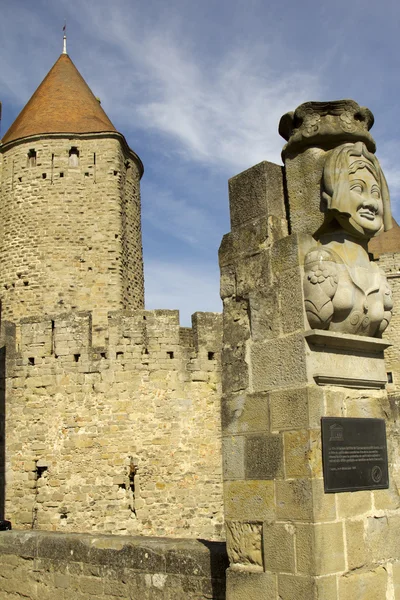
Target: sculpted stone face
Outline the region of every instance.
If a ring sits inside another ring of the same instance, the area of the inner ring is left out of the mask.
[[[379,182],[366,162],[358,160],[356,157],[351,157],[349,168],[349,202],[348,206],[349,214],[348,220],[343,214],[338,219],[345,230],[354,228],[357,232],[368,238],[375,236],[383,227],[383,207],[382,194]]]
[[[334,149],[328,157],[324,167],[322,182],[322,209],[325,213],[324,223],[317,234],[319,238],[328,231],[342,229],[353,236],[366,240],[370,239],[391,227],[390,199],[386,181],[378,161],[374,155],[368,151],[363,143],[359,142],[355,144],[345,144]]]

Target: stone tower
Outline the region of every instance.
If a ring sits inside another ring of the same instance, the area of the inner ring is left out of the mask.
[[[110,310],[144,308],[144,288],[140,212],[140,182],[143,166],[138,156],[129,148],[123,135],[117,131],[67,54],[63,52],[22,111],[6,133],[0,145],[0,294],[3,318],[14,321],[23,317],[72,311],[92,310],[96,321],[100,319]]]

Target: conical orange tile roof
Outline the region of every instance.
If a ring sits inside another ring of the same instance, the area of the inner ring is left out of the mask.
[[[82,133],[115,132],[116,130],[86,83],[67,54],[61,55],[21,112],[5,134],[2,140],[3,144],[33,135],[51,133]]]

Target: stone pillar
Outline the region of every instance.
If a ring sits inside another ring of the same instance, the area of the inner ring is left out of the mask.
[[[264,162],[230,180],[231,232],[224,237],[220,249],[221,288],[224,310],[222,429],[223,438],[224,492],[227,545],[230,563],[227,573],[227,600],[375,600],[400,598],[400,499],[397,486],[400,482],[397,433],[397,407],[389,403],[385,388],[386,376],[383,355],[386,345],[380,338],[329,329],[311,329],[305,309],[304,268],[306,257],[317,242],[312,236],[325,218],[319,213],[310,220],[307,208],[302,222],[300,201],[293,190],[302,190],[301,169],[283,169],[278,165]],[[321,417],[378,417],[386,420],[388,444],[390,488],[385,490],[325,493],[322,464]],[[309,163],[308,181],[321,181],[322,163],[316,160],[317,176]],[[308,156],[292,155],[299,165],[308,163],[310,154],[321,151],[303,147]],[[360,120],[359,139],[364,141],[368,130]],[[357,131],[351,140],[338,136],[338,142],[355,141]],[[330,138],[323,152],[336,145]],[[331,121],[343,114],[339,110]],[[314,143],[325,144],[319,137]]]

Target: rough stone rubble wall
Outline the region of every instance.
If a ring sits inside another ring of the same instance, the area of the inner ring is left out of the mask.
[[[73,310],[93,310],[95,315],[105,316],[108,310],[143,308],[144,291],[140,218],[139,168],[132,155],[125,149],[119,137],[83,136],[85,137],[31,139],[2,152],[0,183],[0,296],[3,306],[3,318],[17,320],[25,316]],[[77,147],[80,157],[68,157],[72,147]],[[37,158],[30,162],[28,155],[33,148]]]
[[[385,351],[385,360],[387,372],[392,374],[393,382],[388,384],[388,390],[389,394],[393,394],[400,393],[400,346],[399,342],[400,332],[400,253],[389,253],[382,254],[376,262],[385,272],[392,290],[394,304],[392,318],[388,328],[383,336],[393,345]]]
[[[214,313],[196,313],[193,331],[179,327],[178,311],[137,311],[109,313],[105,347],[93,347],[91,340],[91,315],[87,313],[71,313],[44,320],[22,319],[17,326],[6,324],[6,515],[16,527],[69,531],[199,537],[218,540],[223,534],[220,433],[220,383],[221,315]]]
[[[59,534],[39,532],[19,532],[14,531],[0,533],[0,598],[25,598],[29,600],[92,600],[96,598],[111,600],[118,598],[141,598],[145,600],[223,600],[225,596],[225,571],[227,564],[225,544],[218,542],[203,543],[199,541],[156,539],[141,538]]]

